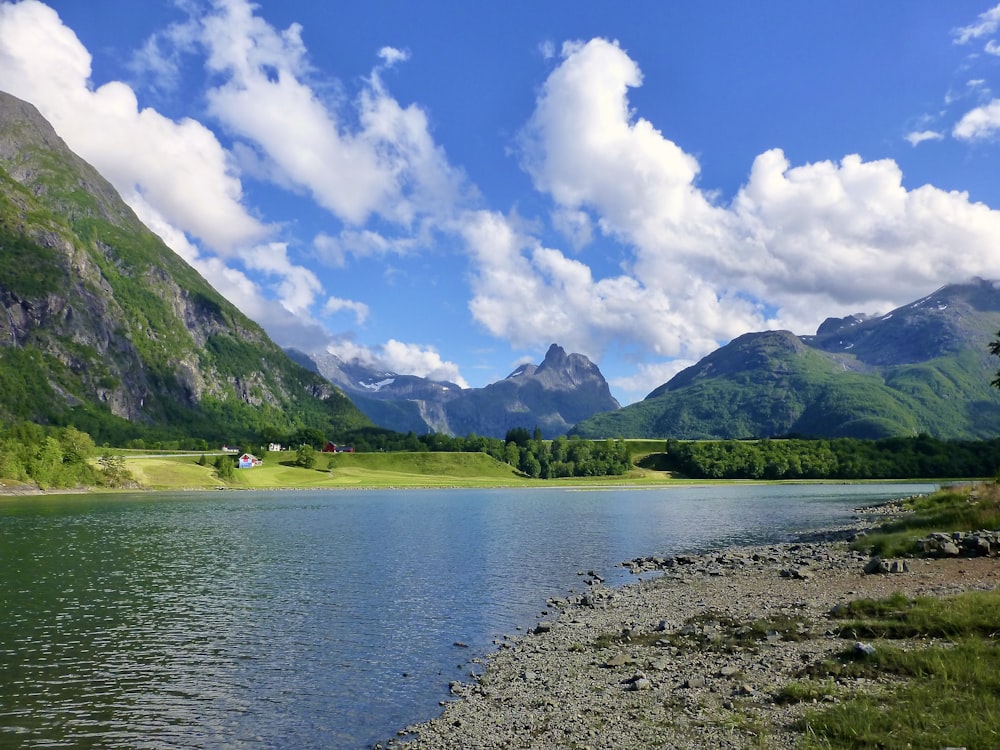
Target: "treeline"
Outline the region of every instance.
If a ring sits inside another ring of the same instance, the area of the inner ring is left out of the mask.
[[[360,452],[390,451],[469,452],[482,452],[517,469],[529,477],[545,479],[571,477],[622,475],[632,468],[631,456],[627,443],[623,440],[590,441],[576,437],[569,438],[562,436],[550,441],[543,440],[537,427],[533,433],[524,428],[510,429],[504,439],[485,437],[473,434],[463,437],[433,433],[418,435],[412,432],[404,434],[373,428],[351,431],[347,436],[347,442]]]
[[[1000,466],[1000,439],[988,441],[944,441],[922,435],[911,438],[889,438],[880,440],[840,439],[795,439],[744,441],[704,441],[682,442],[668,439],[660,467],[691,478],[722,479],[883,479],[984,477],[996,475]]]
[[[46,428],[32,423],[19,423],[0,431],[0,478],[9,481],[37,484],[41,488],[62,488],[98,485],[112,487],[125,486],[132,480],[125,467],[123,458],[105,451],[100,454],[96,467],[88,460],[100,453],[91,436],[73,427]]]

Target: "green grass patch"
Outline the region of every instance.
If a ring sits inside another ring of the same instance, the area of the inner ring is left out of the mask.
[[[884,524],[852,544],[853,548],[886,558],[920,554],[919,539],[933,532],[969,531],[1000,528],[1000,486],[995,483],[982,483],[963,488],[944,489],[926,496],[912,499],[908,505],[915,513]]]
[[[874,640],[874,651],[867,655],[852,648],[809,668],[806,673],[818,678],[817,691],[832,678],[842,683],[850,679],[865,679],[867,688],[844,702],[808,713],[796,726],[804,733],[803,748],[920,748],[964,747],[975,748],[1000,747],[1000,646],[995,639],[1000,630],[1000,592],[971,592],[938,600],[927,596],[911,599],[898,595],[882,600],[858,600],[834,612],[835,616],[852,618],[843,635],[868,634],[878,638],[913,638],[902,647],[889,640]],[[806,681],[792,691],[807,694],[813,682]]]
[[[294,452],[264,454],[263,465],[248,469],[236,469],[228,480],[221,479],[213,467],[215,455],[211,454],[205,467],[198,464],[201,454],[162,457],[134,455],[126,457],[126,466],[142,487],[153,489],[212,488],[223,486],[240,489],[367,487],[500,486],[520,486],[528,482],[507,465],[481,453],[426,453],[318,454],[316,468],[305,468],[294,465]]]
[[[940,638],[954,638],[971,635],[994,638],[1000,635],[1000,590],[970,592],[946,598],[924,597],[910,599],[900,594],[881,600],[857,600],[834,609],[833,616],[848,621],[839,628],[842,636],[853,638],[885,638],[892,639],[925,637]]]

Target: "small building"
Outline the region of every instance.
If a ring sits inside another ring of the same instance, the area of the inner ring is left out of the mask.
[[[282,452],[283,448],[282,444],[278,443],[269,443],[268,448],[268,452]]]
[[[238,460],[238,468],[243,469],[256,467],[262,465],[263,461],[259,458],[248,453],[243,453]]]
[[[328,441],[321,451],[325,453],[353,453],[354,450],[353,446],[348,446],[338,445],[330,441]]]

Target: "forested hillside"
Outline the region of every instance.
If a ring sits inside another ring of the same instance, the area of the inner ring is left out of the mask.
[[[739,439],[789,436],[877,438],[925,434],[944,439],[988,439],[1000,434],[1000,390],[990,387],[999,361],[990,356],[989,343],[1000,329],[1000,291],[993,282],[982,280],[944,287],[931,295],[878,318],[827,320],[815,336],[797,336],[785,330],[741,335],[650,393],[643,401],[580,422],[571,433],[590,438],[625,437],[696,439]]]
[[[195,436],[215,441],[233,441],[265,434],[283,435],[308,426],[331,433],[369,423],[337,387],[292,362],[255,323],[244,316],[138,220],[106,180],[67,148],[33,106],[0,92],[0,298],[0,420],[76,426],[100,441],[121,444],[139,437],[153,440]]]

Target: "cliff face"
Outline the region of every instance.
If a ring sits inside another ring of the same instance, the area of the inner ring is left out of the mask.
[[[106,180],[67,148],[33,106],[0,92],[0,356],[0,417],[59,423],[70,422],[107,437],[149,434],[203,436],[214,439],[237,439],[270,428],[279,432],[311,425],[326,431],[368,423],[343,394],[322,378],[292,363],[255,323],[245,317],[139,221]]]

